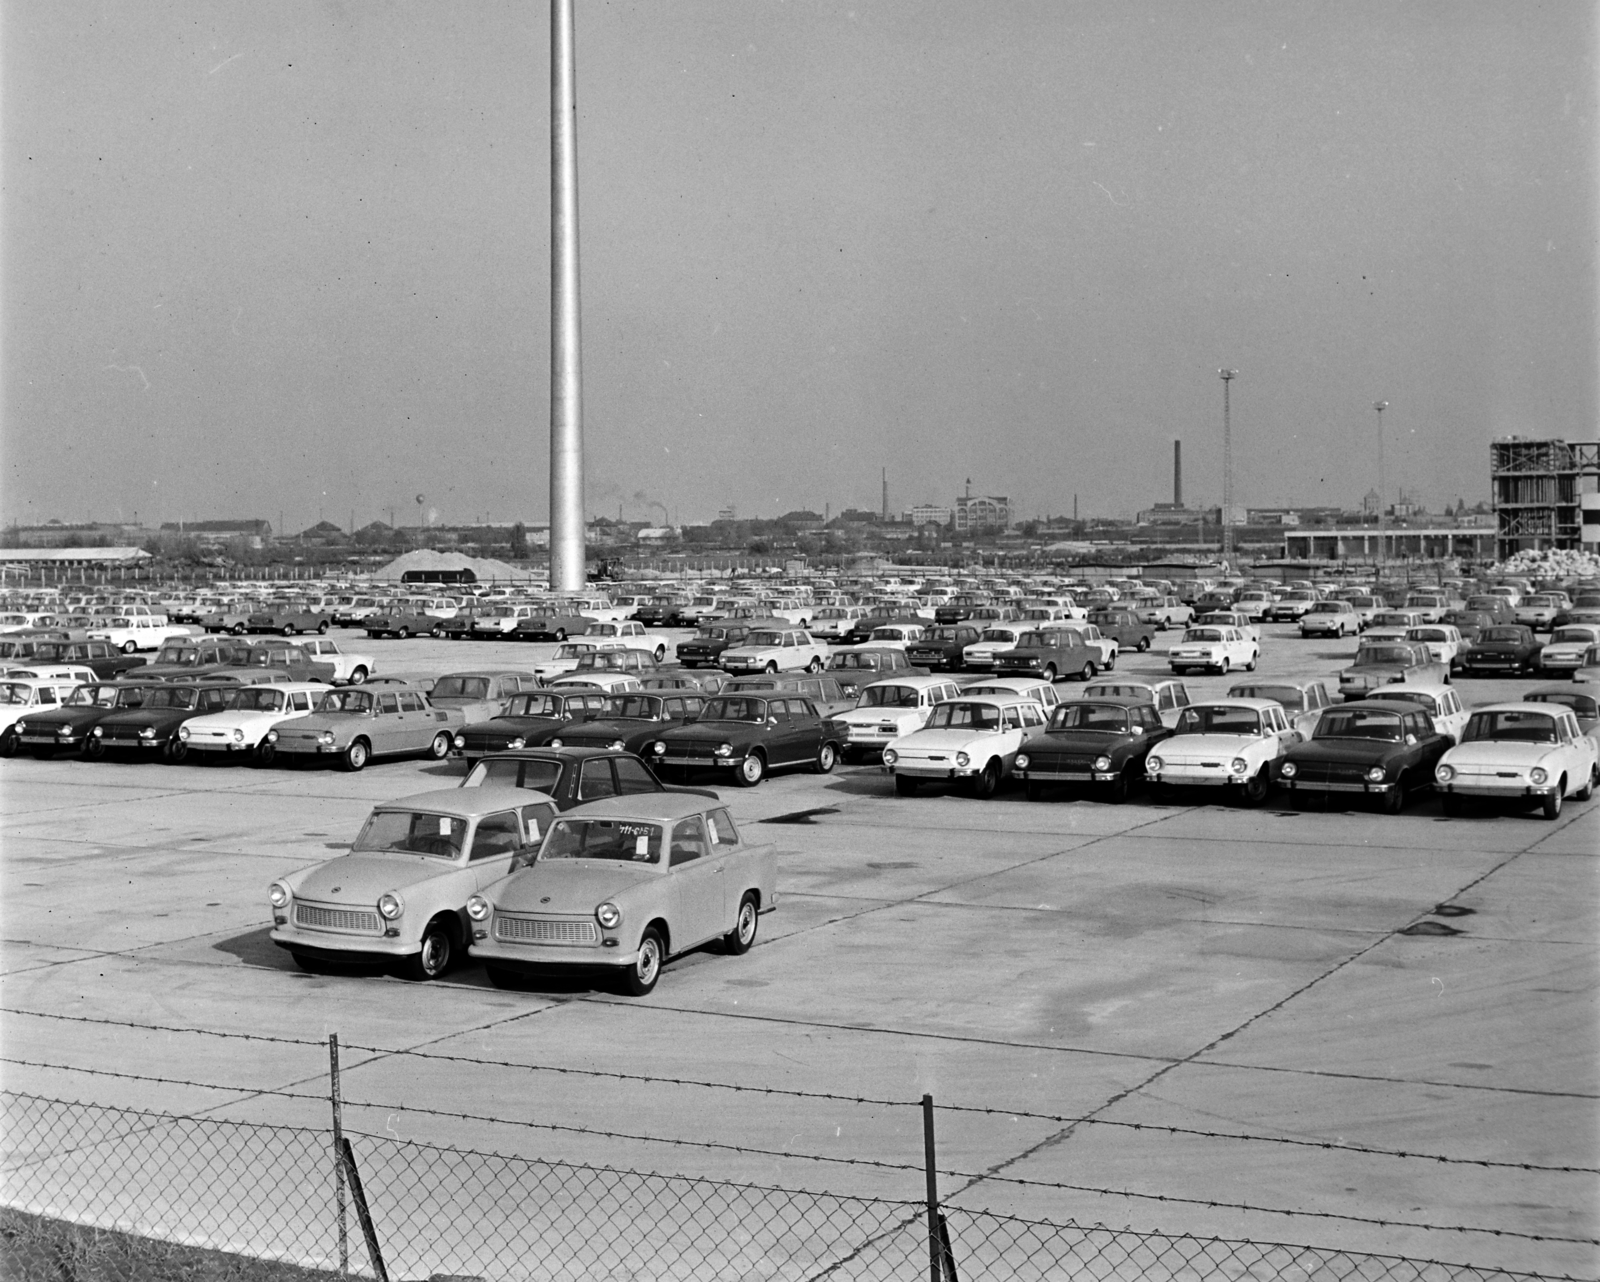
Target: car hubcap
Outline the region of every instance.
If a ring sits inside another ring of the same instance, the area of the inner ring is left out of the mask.
[[[756,915],[753,905],[746,903],[741,910],[738,929],[739,937],[742,943],[748,945],[753,938],[755,931]]]
[[[637,965],[637,972],[639,980],[645,984],[651,983],[655,977],[659,964],[659,952],[654,940],[648,940],[641,947],[640,954]]]
[[[424,940],[422,961],[424,970],[431,975],[436,975],[442,972],[448,960],[449,954],[449,942],[442,935],[434,934]]]

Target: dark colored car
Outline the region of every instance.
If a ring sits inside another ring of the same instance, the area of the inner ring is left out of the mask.
[[[1514,624],[1514,608],[1506,597],[1496,594],[1475,594],[1466,598],[1465,610],[1487,614],[1498,624]]]
[[[1497,623],[1482,630],[1469,649],[1460,655],[1456,669],[1462,676],[1478,676],[1494,674],[1524,675],[1536,672],[1544,645],[1536,639],[1533,630],[1526,625]]]
[[[98,678],[109,680],[136,669],[145,669],[149,662],[141,657],[126,654],[108,641],[75,640],[71,641],[41,641],[35,646],[31,661],[35,663],[60,663],[88,667]],[[140,671],[137,676],[144,677],[147,673]]]
[[[405,639],[413,636],[436,635],[436,627],[447,621],[426,613],[416,607],[383,610],[364,619],[361,624],[369,637],[390,637]]]
[[[511,630],[504,634],[504,638],[520,641],[564,641],[570,636],[581,636],[596,620],[590,616],[563,611],[550,611],[546,610],[519,620]]]
[[[664,731],[692,721],[699,715],[706,701],[705,696],[698,694],[653,694],[631,692],[607,697],[599,714],[591,713],[544,733],[532,746],[609,748],[643,755],[649,744]]]
[[[654,596],[635,610],[631,618],[650,627],[667,626],[686,602],[676,596]]]
[[[444,619],[434,619],[430,628],[430,634],[437,638],[454,640],[471,639],[473,622],[480,612],[480,608],[473,605],[463,605],[454,616]]]
[[[555,678],[555,682],[579,680],[588,675],[603,673],[627,673],[642,679],[662,671],[653,654],[647,651],[627,649],[623,650],[595,650],[579,655],[575,668]]]
[[[277,633],[288,637],[303,632],[327,633],[334,617],[331,610],[317,610],[300,603],[284,601],[273,601],[249,615],[246,621],[246,631],[253,633]]]
[[[858,696],[861,688],[877,680],[900,675],[926,675],[930,670],[909,657],[909,652],[886,647],[871,647],[841,651],[831,655],[822,674],[837,680],[844,695],[851,698]]]
[[[40,646],[51,643],[70,640],[69,633],[53,629],[35,632],[8,634],[0,638],[0,660],[15,661],[31,661],[35,656]]]
[[[854,708],[857,702],[855,693],[847,693],[836,677],[825,672],[817,675],[797,673],[753,674],[731,677],[718,693],[729,695],[749,693],[763,694],[796,695],[809,701],[824,719]]]
[[[240,688],[236,683],[192,684],[186,683],[168,683],[148,691],[140,706],[115,710],[100,719],[90,730],[84,746],[84,754],[95,759],[109,753],[131,752],[146,760],[157,756],[171,765],[182,761],[188,756],[188,744],[178,734],[179,726],[192,718],[222,711]]]
[[[658,792],[686,793],[716,799],[719,795],[712,790],[664,784],[640,757],[623,751],[575,747],[522,749],[495,754],[477,763],[461,783],[462,788],[485,786],[528,789],[548,795],[562,812],[581,803],[609,797]]]
[[[1540,687],[1523,695],[1523,702],[1560,704],[1571,709],[1577,717],[1581,731],[1593,737],[1600,737],[1600,698],[1574,683]]]
[[[743,644],[754,628],[766,625],[744,620],[729,620],[704,624],[698,630],[695,636],[677,644],[675,651],[678,662],[689,669],[704,665],[715,666],[722,653],[729,648]],[[777,620],[769,621],[776,626]]]
[[[706,702],[698,720],[668,731],[652,741],[647,755],[657,772],[683,775],[711,771],[744,787],[754,787],[773,769],[803,765],[825,775],[833,770],[841,746],[833,724],[823,719],[807,698],[754,695],[718,696]]]
[[[240,665],[249,658],[250,643],[218,637],[197,637],[185,640],[170,640],[163,643],[152,660],[138,673],[139,679],[162,680],[189,680],[202,679],[214,671]]]
[[[118,710],[141,707],[150,692],[164,688],[160,683],[129,683],[120,682],[78,686],[61,705],[47,711],[32,713],[18,720],[13,727],[13,738],[19,751],[25,751],[39,757],[48,757],[63,751],[80,751],[87,741],[91,730],[104,717]]]
[[[1484,629],[1495,625],[1496,621],[1492,615],[1482,611],[1460,609],[1445,612],[1441,617],[1441,623],[1456,627],[1469,647],[1478,639]]]
[[[1448,684],[1449,665],[1433,658],[1426,643],[1418,642],[1377,640],[1359,643],[1354,661],[1339,673],[1339,690],[1345,702],[1360,700],[1373,688],[1386,684],[1404,682],[1419,684]]]
[[[488,720],[471,723],[456,732],[453,740],[454,754],[465,758],[470,766],[488,753],[520,748],[538,742],[572,722],[604,711],[608,696],[593,690],[548,690],[513,695],[507,712]]]
[[[1099,628],[1101,635],[1116,640],[1121,650],[1148,651],[1152,642],[1152,636],[1156,629],[1154,624],[1141,621],[1135,611],[1123,609],[1099,609],[1089,613],[1087,621]]]
[[[954,624],[968,619],[976,609],[991,604],[991,598],[985,595],[971,594],[959,594],[947,602],[935,608],[935,624],[942,625]]]
[[[1052,714],[1046,732],[1025,744],[1014,765],[1013,774],[1024,781],[1027,799],[1038,801],[1048,787],[1060,784],[1090,786],[1105,802],[1120,804],[1145,776],[1145,762],[1152,747],[1172,735],[1172,730],[1165,726],[1153,702],[1124,696],[1076,700],[1059,705]]]
[[[1398,814],[1404,806],[1407,791],[1432,790],[1435,766],[1454,741],[1436,728],[1429,714],[1419,705],[1390,700],[1352,702],[1324,711],[1309,741],[1291,745],[1277,766],[1277,780],[1298,807],[1313,795],[1349,794],[1374,798],[1386,813]]]
[[[955,672],[965,670],[964,653],[966,647],[977,642],[981,636],[981,627],[966,623],[936,624],[926,630],[920,639],[907,645],[905,652],[909,661],[932,672]]]
[[[1054,682],[1058,677],[1071,675],[1087,680],[1094,676],[1099,667],[1099,651],[1089,649],[1078,632],[1065,629],[1046,629],[1021,633],[1014,649],[997,652],[994,657],[994,672],[997,676],[1020,677],[1036,677]]]
[[[904,606],[875,606],[829,643],[841,646],[859,646],[869,642],[874,630],[882,626],[893,625],[926,627],[926,620],[905,616]]]

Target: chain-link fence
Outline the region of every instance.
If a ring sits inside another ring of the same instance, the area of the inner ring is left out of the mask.
[[[936,1209],[930,1235],[928,1202],[884,1200],[495,1155],[346,1132],[355,1167],[346,1181],[336,1179],[333,1134],[325,1131],[112,1108],[7,1092],[0,1095],[4,1116],[0,1201],[17,1211],[166,1241],[378,1277],[427,1278],[437,1275],[516,1279],[846,1280],[983,1279],[1024,1282],[1082,1279],[1202,1282],[1207,1279],[1359,1279],[1363,1282],[1500,1282],[1534,1275],[1314,1248],[1049,1223],[951,1207]]]

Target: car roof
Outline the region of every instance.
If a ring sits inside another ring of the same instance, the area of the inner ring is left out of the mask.
[[[565,812],[562,818],[585,817],[641,819],[666,822],[699,814],[721,807],[723,803],[709,797],[670,792],[632,794],[625,797],[611,797],[581,804]]]
[[[951,674],[932,674],[907,671],[899,674],[889,674],[871,683],[872,686],[904,684],[916,688],[955,683]]]
[[[1529,712],[1529,705],[1525,702],[1505,702],[1475,707],[1470,710],[1473,714],[1488,712]],[[1534,706],[1535,710],[1542,710],[1548,707],[1562,707],[1570,713],[1571,709],[1561,705],[1538,704]],[[1561,686],[1560,689],[1570,689],[1574,687]]]
[[[1041,678],[1019,677],[998,677],[990,679],[981,679],[963,688],[963,695],[972,689],[983,688],[1016,693],[1026,690],[1030,691],[1042,686],[1050,686],[1054,684]]]
[[[1205,698],[1192,704],[1190,708],[1223,706],[1245,708],[1261,711],[1282,706],[1275,700],[1238,697]]]
[[[1129,695],[1086,695],[1081,698],[1064,702],[1061,707],[1075,707],[1087,703],[1096,703],[1120,706],[1126,708],[1151,706],[1153,700]]]
[[[530,671],[514,669],[492,668],[490,669],[477,669],[459,670],[446,673],[435,679],[435,683],[451,677],[487,677],[510,676],[535,678],[535,674]]]
[[[1413,691],[1421,692],[1436,697],[1451,688],[1441,681],[1406,681],[1408,682],[1393,683],[1383,688],[1385,694],[1397,692],[1402,693]]]
[[[1382,692],[1386,697],[1381,699],[1373,697],[1342,703],[1326,710],[1328,712],[1340,712],[1350,709],[1364,709],[1374,711],[1398,712],[1403,710],[1395,708],[1394,704],[1404,704],[1406,708],[1417,711],[1429,711],[1424,705],[1414,700],[1400,700],[1387,697],[1390,692],[1386,690]]]
[[[455,787],[424,792],[380,803],[374,807],[374,811],[393,810],[422,810],[445,813],[466,820],[528,804],[530,797],[550,800],[546,794],[527,789],[488,785],[475,788]]]

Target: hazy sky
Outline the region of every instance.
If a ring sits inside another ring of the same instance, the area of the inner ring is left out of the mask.
[[[587,495],[589,513],[703,521],[730,503],[743,515],[879,504],[879,467],[888,466],[892,508],[974,492],[1011,494],[1020,512],[1116,515],[1171,497],[1171,441],[1183,439],[1190,502],[1221,497],[1220,364],[1232,366],[1237,501],[1353,504],[1377,479],[1374,399],[1387,398],[1388,479],[1430,503],[1488,497],[1488,441],[1508,433],[1593,438],[1597,423],[1596,8],[1586,1],[1047,0],[577,0]],[[548,515],[548,7],[543,1],[3,0],[3,520],[262,518],[417,521],[419,492],[443,521]]]

